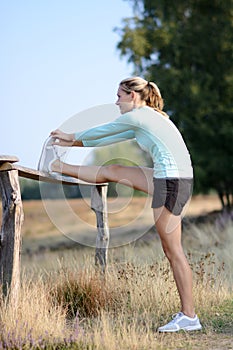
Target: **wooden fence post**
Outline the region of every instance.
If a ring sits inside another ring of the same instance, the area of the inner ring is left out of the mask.
[[[97,229],[98,231],[96,241],[95,264],[101,267],[103,273],[105,272],[107,263],[107,258],[109,242],[109,229],[108,225],[107,204],[107,195],[108,185],[97,185],[92,187],[91,204],[91,209],[95,212],[97,221]]]
[[[23,221],[23,209],[19,181],[19,176],[41,181],[60,183],[60,181],[53,178],[44,173],[17,165],[13,165],[12,163],[18,162],[18,158],[14,156],[10,156],[0,155],[0,193],[2,200],[2,221],[0,235],[0,286],[4,295],[8,297],[8,301],[12,302],[17,305],[20,283],[20,263],[21,241],[21,229]],[[105,272],[107,263],[107,257],[109,242],[109,235],[107,205],[107,196],[108,184],[91,184],[92,188],[91,208],[95,212],[97,220],[97,231],[95,259],[95,264],[101,267],[103,272]],[[84,184],[77,179],[71,180],[62,182],[70,185],[77,184]]]
[[[8,301],[13,302],[15,306],[18,300],[20,281],[20,259],[21,237],[21,228],[23,220],[23,208],[21,199],[21,195],[18,176],[18,170],[14,170],[4,171],[0,169],[0,189],[2,200],[2,219],[0,243],[0,282],[2,286],[3,294],[8,297]]]

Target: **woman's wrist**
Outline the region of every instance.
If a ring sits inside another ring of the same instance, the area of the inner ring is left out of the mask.
[[[73,142],[73,146],[80,147],[84,147],[82,141],[80,140],[74,140]]]
[[[70,141],[75,142],[76,141],[75,137],[75,133],[73,133],[69,135],[70,137]]]

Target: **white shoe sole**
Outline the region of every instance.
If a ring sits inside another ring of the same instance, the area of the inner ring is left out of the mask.
[[[202,328],[202,326],[200,325],[196,326],[190,326],[183,328],[176,329],[170,330],[172,329],[168,330],[162,330],[158,329],[158,332],[178,332],[183,330],[184,331],[190,331],[201,330]]]

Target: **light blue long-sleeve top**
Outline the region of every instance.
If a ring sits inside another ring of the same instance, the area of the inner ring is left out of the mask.
[[[144,106],[123,114],[112,122],[105,124],[83,131],[75,133],[75,139],[81,141],[85,147],[94,147],[103,146],[131,139],[135,139],[140,147],[149,153],[152,158],[154,166],[153,169],[153,176],[156,178],[193,178],[193,171],[190,156],[184,141],[179,131],[171,120],[163,116],[162,114],[147,106]]]

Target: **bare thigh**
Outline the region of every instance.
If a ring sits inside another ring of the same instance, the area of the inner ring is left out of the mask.
[[[153,181],[153,169],[145,167],[128,166],[116,165],[108,165],[110,166],[103,167],[102,170],[107,181],[112,182],[116,182],[125,185],[152,195],[154,190]]]
[[[100,166],[89,165],[73,165],[57,161],[52,164],[52,170],[55,172],[59,172],[79,179],[87,182],[94,183],[113,182],[120,183],[125,185],[152,195],[154,187],[153,180],[153,168],[134,166],[124,166],[116,164]]]
[[[154,208],[153,210],[155,225],[158,233],[162,241],[171,244],[171,246],[175,248],[177,244],[181,244],[181,216],[176,216],[171,213],[166,207],[163,206],[159,208]]]

